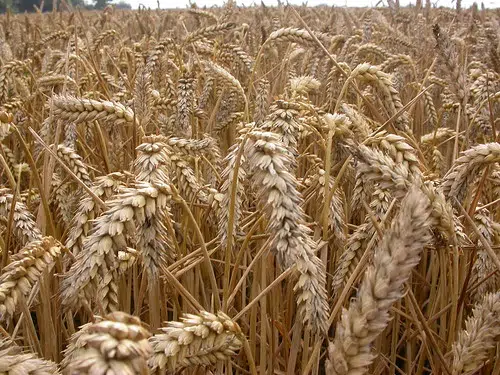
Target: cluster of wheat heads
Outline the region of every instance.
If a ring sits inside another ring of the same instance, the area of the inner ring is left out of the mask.
[[[0,374],[406,374],[500,374],[500,126],[500,16],[497,10],[432,8],[429,1],[407,9],[390,0],[388,8],[237,7],[233,2],[214,9],[157,10],[85,12],[69,7],[61,12],[0,16]]]

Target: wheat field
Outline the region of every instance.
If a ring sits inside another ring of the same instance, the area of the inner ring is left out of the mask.
[[[0,30],[0,374],[102,374],[379,375],[383,374],[418,375],[500,374],[500,11],[488,9],[432,8],[429,0],[406,9],[391,1],[386,8],[350,8],[290,6],[242,8],[229,1],[223,8],[125,11],[109,7],[102,11],[80,11],[65,3],[62,12],[1,15]]]

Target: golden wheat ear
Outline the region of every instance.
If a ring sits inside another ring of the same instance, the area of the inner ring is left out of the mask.
[[[14,231],[15,236],[16,236],[21,244],[26,244],[33,241],[42,239],[42,235],[40,230],[35,223],[35,219],[31,212],[27,208],[25,204],[16,199],[16,200],[14,205],[14,197],[9,190],[4,188],[5,189],[0,189],[0,216],[7,218],[13,215]],[[10,211],[14,208],[13,213]]]
[[[60,375],[57,366],[54,362],[44,359],[38,358],[35,354],[31,353],[23,352],[21,348],[16,346],[11,342],[5,339],[0,339],[0,373],[10,375],[18,374],[29,375]]]
[[[298,317],[316,332],[327,332],[328,306],[325,286],[326,282],[325,266],[314,253],[316,245],[310,236],[310,232],[305,223],[305,214],[301,208],[302,198],[297,189],[298,184],[294,176],[290,173],[292,162],[291,155],[276,133],[256,131],[249,133],[249,141],[246,146],[246,154],[254,182],[258,189],[258,197],[269,214],[268,230],[274,237],[272,247],[276,255],[279,263],[283,269],[294,267],[299,276],[294,288],[296,294]]]
[[[113,122],[117,124],[134,121],[134,114],[132,110],[120,103],[109,101],[80,98],[68,95],[54,95],[49,106],[54,108],[54,117],[77,124],[83,122],[91,122],[97,120],[101,120]]]
[[[61,255],[63,246],[51,237],[44,237],[44,238],[30,242],[18,253],[11,256],[10,262],[2,271],[0,278],[0,321],[4,321],[14,315],[21,299],[26,299],[31,291],[40,280],[46,270],[51,270],[57,260]]]
[[[175,370],[193,366],[209,366],[229,359],[236,354],[242,345],[241,338],[241,328],[225,314],[221,312],[214,314],[203,311],[198,314],[184,314],[181,322],[167,322],[167,327],[160,329],[165,333],[152,336],[150,340],[154,352],[149,361],[150,366],[153,370],[157,368],[171,370]]]
[[[83,326],[71,338],[69,346],[65,351],[65,356],[61,364],[67,374],[107,374],[111,375],[132,374],[148,374],[147,361],[152,352],[152,348],[148,340],[151,334],[143,326],[139,318],[117,311],[100,318],[94,323],[89,323]]]
[[[453,375],[476,372],[481,368],[496,345],[500,336],[500,292],[486,294],[483,298],[482,301],[475,305],[473,311],[472,315],[467,318],[464,330],[460,332],[458,339],[452,346],[453,360],[452,365]]]
[[[334,339],[329,346],[329,359],[326,366],[330,374],[367,373],[369,365],[373,362],[375,356],[371,351],[371,345],[388,324],[390,320],[389,312],[391,305],[401,298],[403,294],[402,287],[411,275],[411,271],[419,262],[421,253],[426,245],[430,243],[431,206],[427,197],[414,186],[402,201],[400,212],[393,222],[391,227],[384,235],[382,241],[375,251],[373,261],[373,265],[369,266],[363,278],[356,298],[351,303],[348,309],[343,311],[341,321],[338,322]]]
[[[445,195],[449,197],[454,196],[460,201],[464,198],[468,186],[478,174],[480,170],[491,163],[495,163],[500,161],[500,143],[495,142],[493,143],[481,144],[463,152],[460,157],[456,159],[451,169],[446,174],[443,179],[442,188]]]

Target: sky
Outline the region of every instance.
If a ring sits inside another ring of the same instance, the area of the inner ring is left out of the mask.
[[[313,6],[323,4],[342,6],[356,5],[357,6],[371,6],[377,4],[379,0],[308,0],[308,5]],[[184,8],[188,5],[188,0],[160,0],[160,8]],[[135,9],[141,4],[147,7],[156,8],[157,6],[157,0],[124,0],[127,2]],[[192,0],[200,7],[210,7],[216,5],[221,6],[225,2],[222,0]],[[500,0],[476,0],[479,5],[483,1],[486,7],[493,8],[500,7]],[[446,6],[453,7],[453,0],[430,0],[433,4],[437,2],[438,6]],[[260,0],[235,0],[238,5],[243,4],[248,6],[255,3],[260,5]],[[474,0],[462,0],[462,6],[465,7],[471,6]],[[264,0],[264,4],[272,6],[273,5],[277,5],[277,0]],[[404,0],[400,0],[400,4],[403,5],[410,3],[415,4],[415,0],[406,1]],[[301,4],[303,0],[290,0],[290,4]]]

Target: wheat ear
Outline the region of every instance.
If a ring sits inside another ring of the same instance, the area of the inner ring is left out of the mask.
[[[365,143],[367,146],[376,147],[388,153],[397,164],[401,163],[412,172],[419,174],[420,172],[418,158],[417,160],[415,149],[409,145],[404,137],[389,133],[386,131],[381,131],[368,138]]]
[[[282,28],[272,32],[264,44],[272,42],[284,41],[293,42],[304,45],[315,45],[315,39],[311,36],[307,30],[289,27],[287,28]],[[316,32],[315,31],[315,35],[326,45],[330,44],[331,37],[325,34]]]
[[[483,166],[500,161],[500,143],[492,142],[494,143],[481,144],[473,147],[463,152],[443,178],[442,189],[444,194],[449,197],[454,195],[460,201],[462,201],[466,193],[467,186],[477,175],[479,171]]]
[[[134,160],[133,167],[137,180],[150,183],[159,182],[168,183],[168,172],[167,165],[169,162],[166,145],[163,141],[165,137],[159,136],[148,136],[143,138],[143,143],[136,148],[138,154],[136,159]]]
[[[55,205],[57,214],[62,220],[65,226],[69,226],[72,220],[74,212],[74,208],[76,200],[76,191],[71,189],[71,181],[63,181],[60,176],[55,172],[52,177],[52,182],[51,200],[50,198],[51,204]]]
[[[57,154],[72,170],[77,177],[84,183],[88,186],[92,186],[92,181],[89,175],[88,167],[83,161],[81,157],[73,148],[60,144],[57,147]]]
[[[192,43],[198,40],[205,38],[209,38],[225,32],[235,28],[237,24],[233,23],[225,22],[226,23],[221,23],[207,27],[201,28],[191,33],[184,39],[183,44],[185,45],[189,43]]]
[[[35,222],[35,219],[24,204],[20,201],[16,201],[14,208],[13,222],[14,226],[14,233],[19,240],[23,244],[36,240],[41,240],[42,235]],[[9,219],[14,197],[10,194],[8,189],[0,189],[0,216]]]
[[[254,121],[258,125],[264,121],[268,113],[269,109],[269,104],[270,82],[265,79],[261,79],[258,83],[257,91],[255,100]]]
[[[231,358],[242,347],[241,337],[242,333],[239,325],[222,312],[214,314],[202,310],[198,315],[190,314],[184,314],[181,322],[168,322],[166,327],[161,329],[164,333],[155,335],[150,338],[150,342],[153,348],[153,354],[150,358],[149,362],[151,369],[166,369],[171,371],[192,366],[208,366]]]
[[[180,135],[186,138],[190,138],[192,134],[192,129],[191,120],[194,109],[194,104],[195,100],[194,96],[194,92],[196,85],[196,78],[189,72],[185,72],[182,77],[178,81],[178,89],[177,112],[177,125],[179,129]]]
[[[171,190],[168,185],[158,184],[151,185],[145,182],[138,182],[135,188],[126,188],[109,203],[109,209],[94,221],[94,230],[84,243],[82,250],[61,284],[61,292],[62,302],[65,307],[78,306],[83,292],[88,300],[92,296],[96,298],[104,312],[117,310],[118,302],[118,287],[117,282],[119,270],[127,269],[129,265],[129,258],[123,256],[122,252],[127,252],[127,245],[126,234],[136,232],[140,240],[144,234],[140,232],[145,229],[145,223],[154,215],[166,215],[167,205],[171,199]],[[120,264],[120,258],[126,261],[126,264]],[[97,294],[92,293],[92,289],[97,289]]]
[[[144,375],[148,374],[147,360],[152,352],[151,346],[148,341],[150,334],[141,324],[140,319],[123,312],[113,312],[93,323],[89,323],[81,327],[80,331],[76,332],[72,337],[69,345],[65,352],[65,357],[62,364],[67,374],[83,374],[130,375],[139,374]]]
[[[283,100],[278,100],[270,107],[270,113],[265,120],[259,127],[262,131],[273,132],[280,135],[279,141],[284,144],[293,155],[297,155],[297,148],[300,125],[297,119],[299,117],[298,106],[293,103],[287,102]]]
[[[372,222],[370,221],[359,226],[347,240],[345,244],[345,248],[337,263],[337,267],[333,275],[332,285],[332,289],[334,296],[342,288],[354,270],[365,250],[368,242],[375,232]]]
[[[379,89],[390,116],[394,115],[403,109],[403,105],[399,94],[395,87],[390,75],[382,71],[379,66],[373,66],[367,63],[363,63],[358,65],[351,73],[350,79],[354,78],[370,82]],[[406,113],[402,113],[395,121],[396,126],[401,130],[408,132],[411,131],[408,126],[409,121]]]
[[[13,119],[13,115],[3,111],[1,112],[0,113],[0,142],[4,140],[12,131],[12,128],[11,123]]]
[[[401,164],[397,164],[388,156],[377,150],[372,149],[360,144],[357,148],[359,152],[357,155],[361,162],[358,168],[358,172],[361,173],[366,180],[378,183],[380,188],[389,190],[394,196],[399,197],[403,196],[413,181],[418,182],[422,177],[415,173],[410,174],[407,168]],[[428,181],[420,184],[421,189],[431,202],[432,208],[432,216],[437,229],[442,236],[453,241],[456,235],[460,238],[465,238],[461,225],[456,216],[451,205],[446,199],[442,191],[431,182]]]
[[[242,87],[240,82],[230,73],[222,67],[214,63],[203,61],[203,65],[208,73],[213,73],[215,77],[219,79],[231,89],[236,91],[240,95],[243,100],[246,100],[246,96],[243,88]]]
[[[11,375],[59,375],[60,373],[57,368],[57,365],[51,361],[38,358],[35,354],[23,352],[21,348],[13,345],[11,342],[4,339],[0,339],[0,374]]]
[[[90,222],[97,217],[100,212],[101,212],[93,197],[89,196],[84,192],[85,196],[81,200],[77,210],[73,217],[70,227],[66,243],[66,247],[70,249],[75,257],[81,251],[84,241],[90,230]],[[120,180],[124,177],[121,173],[115,172],[105,176],[97,177],[96,179],[90,188],[97,197],[102,198],[109,199],[113,194],[117,193],[122,184]]]
[[[491,273],[495,273],[496,268],[494,262],[491,261],[490,257],[478,238],[475,236],[471,239],[478,245],[477,256],[473,268],[474,281],[480,282]],[[492,244],[494,234],[494,223],[491,217],[490,213],[487,209],[483,209],[476,212],[474,216],[474,221],[477,228],[488,243]],[[472,297],[475,302],[477,302],[488,292],[497,290],[498,281],[499,279],[498,275],[493,274],[493,275],[479,285],[476,293]]]
[[[310,235],[309,230],[305,225],[305,215],[301,207],[303,199],[297,190],[298,184],[296,179],[290,172],[292,165],[291,155],[279,139],[278,135],[270,132],[252,131],[249,135],[249,141],[246,147],[246,153],[249,165],[253,174],[253,180],[258,189],[259,200],[268,212],[268,230],[274,237],[272,247],[277,255],[279,264],[285,269],[295,267],[300,276],[294,288],[296,294],[298,309],[298,314],[305,323],[314,330],[320,332],[325,332],[327,328],[328,308],[325,286],[326,276],[324,266],[321,261],[314,253],[315,244]]]
[[[452,374],[457,375],[465,373],[470,374],[477,371],[488,357],[488,351],[494,348],[500,336],[500,292],[485,295],[481,303],[475,305],[472,315],[466,320],[466,327],[459,335],[458,339],[453,345],[453,353]]]
[[[127,122],[132,122],[134,119],[134,114],[132,110],[119,103],[115,102],[99,100],[80,98],[68,95],[54,95],[49,105],[54,107],[54,115],[58,118],[73,122],[76,124],[83,122],[91,122],[97,120],[102,120],[114,122],[116,124]]]
[[[241,143],[235,143],[229,150],[229,152],[223,161],[226,165],[221,175],[223,182],[220,188],[220,193],[222,194],[222,198],[219,204],[222,214],[218,223],[218,234],[222,243],[227,245],[228,235],[230,231],[228,214],[231,208],[231,196],[237,158],[241,147]],[[234,214],[232,219],[231,240],[233,241],[239,228],[239,222],[242,215],[242,204],[245,193],[244,183],[246,179],[246,160],[244,154],[242,154],[239,163],[236,179],[237,179],[234,201]]]
[[[165,142],[171,150],[171,152],[192,157],[201,157],[203,156],[210,160],[217,161],[221,153],[217,145],[217,141],[207,134],[203,134],[203,139],[189,139],[174,137],[165,138],[162,142]]]
[[[443,31],[437,23],[433,27],[433,32],[437,43],[436,46],[441,62],[445,65],[447,74],[449,75],[449,81],[454,92],[459,102],[465,104],[467,101],[469,86],[467,82],[465,73],[459,63],[455,46],[446,31]]]
[[[61,255],[62,249],[61,245],[51,237],[46,237],[41,240],[31,242],[27,245],[18,253],[11,256],[11,262],[2,271],[0,278],[0,320],[4,320],[9,317],[13,316],[20,298],[26,298],[36,283],[38,282],[44,271],[50,269],[54,264],[57,258]]]
[[[171,252],[172,246],[168,238],[165,227],[162,221],[170,212],[169,206],[165,206],[161,212],[157,212],[156,207],[153,206],[146,214],[147,218],[144,223],[139,223],[137,247],[140,251],[144,265],[149,277],[150,283],[157,282],[161,267],[167,267],[167,260],[168,256]],[[134,169],[136,173],[137,180],[152,183],[168,184],[170,182],[168,178],[167,164],[169,161],[166,151],[166,144],[161,142],[163,136],[148,136],[143,138],[143,143],[137,147],[138,155],[134,163]]]
[[[367,270],[360,287],[357,298],[351,303],[349,309],[343,311],[341,321],[338,323],[334,340],[329,346],[329,359],[327,363],[327,372],[331,374],[362,374],[366,373],[375,356],[371,351],[371,345],[388,324],[390,319],[389,311],[392,304],[401,298],[403,294],[402,287],[409,277],[412,269],[418,264],[422,250],[430,240],[431,209],[428,198],[414,186],[403,200],[399,214],[392,224],[391,228],[384,236],[382,242],[375,251],[373,263]]]

